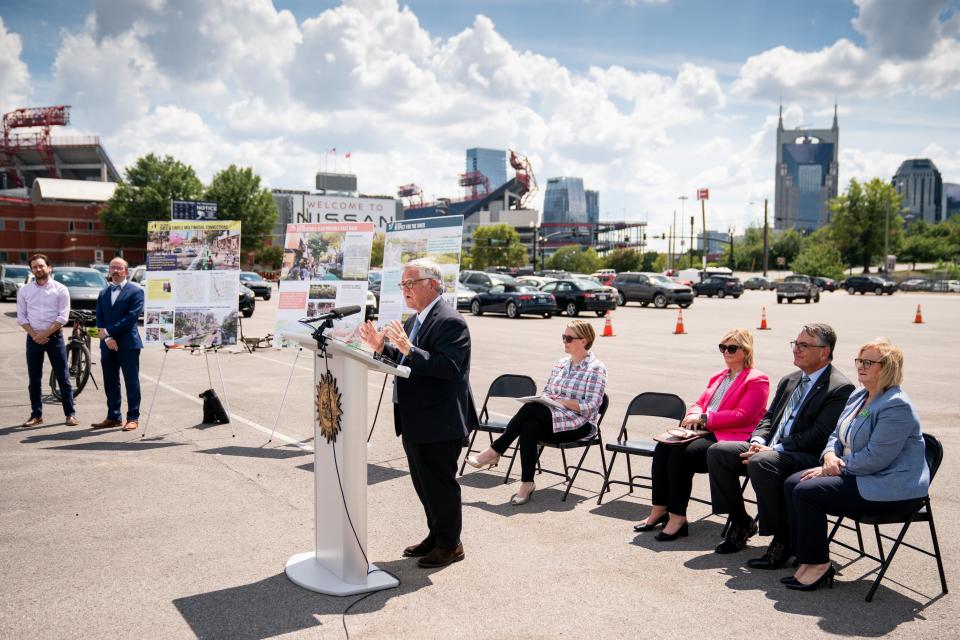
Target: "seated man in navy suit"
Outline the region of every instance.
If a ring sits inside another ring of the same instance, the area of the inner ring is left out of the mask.
[[[122,425],[125,432],[138,429],[140,397],[139,358],[142,344],[137,325],[144,303],[144,293],[140,286],[128,281],[128,263],[122,258],[116,256],[109,264],[109,285],[102,290],[98,297],[96,311],[96,318],[101,344],[101,367],[103,372],[105,392],[107,397],[108,414],[105,420],[92,424],[93,429],[118,427]],[[122,369],[127,398],[126,422],[121,422],[121,404],[120,373]]]

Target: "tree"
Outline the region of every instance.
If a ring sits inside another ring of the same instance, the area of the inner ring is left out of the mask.
[[[238,220],[242,222],[241,248],[250,251],[256,250],[263,246],[267,237],[279,218],[278,209],[269,190],[261,187],[260,177],[254,174],[251,168],[240,168],[232,164],[227,168],[215,174],[204,195],[205,199],[218,203],[218,218],[226,220]]]
[[[274,270],[280,269],[282,265],[283,252],[283,248],[279,246],[269,246],[261,249],[255,254],[254,259],[255,263],[268,267]]]
[[[848,264],[862,265],[864,273],[869,273],[870,265],[884,252],[886,230],[889,223],[889,250],[895,253],[901,242],[903,221],[900,215],[902,199],[893,186],[877,177],[864,184],[852,178],[846,193],[830,201],[829,206],[833,214],[832,233],[838,247]]]
[[[595,250],[591,247],[585,249],[580,245],[570,245],[559,248],[547,262],[548,268],[575,273],[584,273],[588,274],[596,271],[600,263],[600,259]]]
[[[763,233],[762,228],[750,226],[746,229],[742,238],[734,240],[734,268],[738,270],[753,271],[762,269],[763,263]],[[730,244],[725,244],[723,264],[729,264]]]
[[[169,156],[160,159],[152,153],[137,160],[125,173],[125,179],[120,181],[114,194],[100,213],[101,221],[108,235],[120,247],[146,242],[148,221],[170,220],[171,203],[173,199],[193,200],[201,198],[203,186],[192,168]]]
[[[792,263],[799,254],[802,246],[803,236],[795,229],[787,229],[787,230],[779,232],[774,236],[770,249],[770,262],[775,265],[778,257],[783,257],[786,264]],[[762,243],[761,245],[761,262],[762,260]]]
[[[629,271],[636,271],[641,270],[641,266],[642,258],[640,253],[633,249],[626,248],[612,250],[605,258],[603,262],[606,268],[613,269],[618,272]]]
[[[472,236],[471,260],[473,269],[482,270],[489,266],[501,266],[514,267],[525,266],[528,262],[527,247],[521,243],[519,235],[513,227],[506,224],[481,226],[475,229]]]
[[[657,272],[662,272],[666,267],[658,267],[658,260],[663,256],[665,266],[665,254],[661,254],[654,251],[648,251],[642,254],[642,262],[640,268],[641,271],[650,272],[652,271]]]
[[[383,261],[385,238],[385,234],[379,233],[374,235],[372,246],[370,265],[372,267],[382,267]]]
[[[795,273],[813,276],[819,276],[839,279],[843,278],[844,266],[839,250],[832,243],[826,242],[806,244],[797,257],[791,264],[791,268]]]

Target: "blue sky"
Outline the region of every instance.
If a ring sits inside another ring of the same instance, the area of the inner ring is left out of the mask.
[[[467,146],[513,148],[529,156],[541,185],[556,175],[578,175],[600,192],[602,218],[648,220],[651,234],[663,232],[679,197],[709,186],[708,226],[740,230],[759,219],[758,201],[772,196],[776,114],[782,97],[786,126],[829,127],[835,98],[840,105],[840,181],[890,176],[906,157],[931,157],[948,181],[960,182],[960,126],[955,115],[960,83],[959,0],[809,0],[802,2],[675,0],[493,0],[488,2],[364,0],[326,1],[192,0],[0,0],[0,108],[48,104],[72,104],[71,133],[100,135],[115,164],[122,168],[147,152],[168,153],[192,165],[204,181],[232,162],[253,167],[271,187],[310,188],[315,171],[336,165],[357,172],[362,191],[391,194],[399,184],[418,182],[429,196],[453,196]]]

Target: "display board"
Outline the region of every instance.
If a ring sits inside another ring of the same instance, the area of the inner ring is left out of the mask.
[[[147,345],[201,345],[205,347],[237,344],[241,225],[240,221],[156,221],[148,223],[147,253],[146,257],[144,326]]]
[[[391,223],[387,225],[385,240],[378,326],[382,326],[393,320],[403,320],[414,312],[405,305],[400,285],[403,266],[413,259],[430,258],[439,264],[444,281],[444,300],[456,309],[456,292],[462,248],[463,216],[444,216]]]
[[[336,321],[333,332],[334,337],[347,341],[356,340],[356,330],[364,318],[374,226],[370,221],[349,223],[325,223],[289,224],[286,229],[275,335],[280,336],[282,332],[309,333],[309,329],[298,322],[301,318],[318,316],[335,308],[358,305],[362,312]]]

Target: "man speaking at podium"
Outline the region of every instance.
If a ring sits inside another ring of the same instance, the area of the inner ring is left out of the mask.
[[[361,338],[372,349],[411,369],[410,378],[396,378],[393,396],[395,429],[402,442],[407,458],[412,482],[426,514],[428,529],[426,539],[403,550],[404,557],[419,557],[418,566],[426,568],[441,567],[463,559],[464,551],[460,536],[462,525],[461,491],[456,479],[457,462],[468,431],[479,424],[469,382],[471,342],[468,328],[462,316],[442,301],[443,282],[439,266],[429,258],[410,261],[403,269],[400,283],[406,305],[417,313],[402,324],[395,319],[379,332],[370,321],[360,327]],[[385,346],[385,337],[392,341],[392,346]]]

